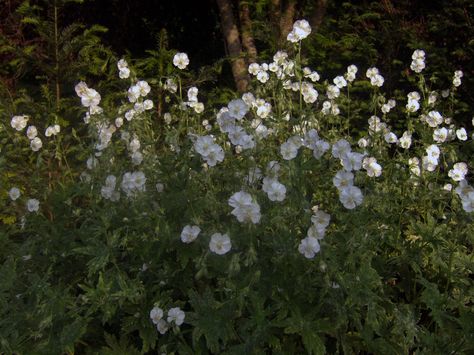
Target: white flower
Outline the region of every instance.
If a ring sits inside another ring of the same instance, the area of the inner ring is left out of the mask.
[[[287,39],[287,40],[292,42],[295,43],[307,37],[311,32],[311,28],[307,20],[302,19],[304,20],[299,20],[294,23],[292,31],[288,34]]]
[[[249,109],[249,108],[247,104],[244,100],[240,99],[235,99],[231,101],[230,101],[228,105],[229,115],[235,119],[240,120],[245,116]]]
[[[160,308],[156,306],[150,311],[150,318],[154,324],[158,324],[158,323],[163,317],[163,310]]]
[[[425,151],[429,157],[434,157],[432,158],[438,159],[440,155],[440,150],[438,146],[433,144],[433,145],[428,146]]]
[[[269,75],[266,71],[260,70],[257,74],[257,80],[258,80],[262,83],[266,83],[269,79]]]
[[[427,118],[426,116],[426,121],[430,127],[434,128],[443,123],[443,118],[439,112],[437,111],[430,111],[428,114]]]
[[[248,72],[253,75],[257,75],[260,71],[260,65],[257,63],[251,63],[248,68]]]
[[[357,171],[361,169],[362,165],[362,161],[364,157],[364,154],[359,153],[355,152],[347,152],[349,153],[345,154],[341,160],[344,169],[348,171]]]
[[[181,241],[184,243],[190,243],[194,241],[198,236],[201,231],[201,230],[198,226],[194,226],[186,225],[183,229],[181,233]]]
[[[346,187],[353,186],[354,174],[348,171],[341,170],[337,172],[332,181],[333,181],[333,185],[339,190],[345,189]]]
[[[467,139],[467,133],[465,129],[466,128],[461,127],[461,128],[456,130],[456,134],[457,138],[461,141],[466,141]]]
[[[444,127],[434,130],[433,136],[433,139],[435,142],[442,143],[446,141],[448,137],[448,130]]]
[[[323,231],[322,235],[323,233],[324,235],[324,231],[328,225],[329,225],[331,216],[327,213],[322,210],[318,210],[311,216],[311,221],[319,232]]]
[[[28,199],[27,204],[27,208],[29,212],[37,212],[39,209],[39,201],[36,199]]]
[[[344,206],[344,207],[348,209],[352,209],[361,204],[363,200],[363,196],[361,191],[358,187],[354,186],[350,186],[340,190],[340,194],[339,197],[340,201]]]
[[[320,251],[320,247],[319,243],[317,239],[313,237],[307,236],[307,237],[301,240],[298,249],[298,251],[306,257],[306,258],[311,259]]]
[[[151,90],[151,88],[147,82],[142,80],[143,81],[138,81],[135,86],[138,88],[138,92],[140,96],[144,97],[148,95],[148,94]]]
[[[176,93],[178,88],[178,86],[174,80],[170,78],[171,79],[167,79],[164,85],[164,89],[170,91],[172,93]]]
[[[449,169],[448,176],[451,178],[455,181],[461,181],[465,179],[465,175],[467,175],[468,171],[467,164],[463,162],[459,162],[461,163],[456,163],[450,171]]]
[[[378,177],[381,175],[382,171],[382,167],[378,164],[376,159],[372,157],[368,157],[363,159],[363,168],[367,171],[367,175],[370,177]]]
[[[347,82],[344,78],[343,76],[338,76],[333,79],[333,83],[340,89],[347,86]]]
[[[390,144],[394,144],[398,142],[398,138],[397,137],[393,132],[390,132],[384,135],[384,137],[385,141]]]
[[[406,107],[407,111],[412,113],[417,111],[420,107],[419,101],[417,100],[409,99],[407,104]]]
[[[124,69],[128,67],[128,64],[125,59],[121,58],[123,59],[121,59],[117,62],[117,66],[119,70],[120,70]]]
[[[349,142],[343,139],[339,139],[332,147],[332,156],[335,158],[342,159],[351,151],[351,147]]]
[[[239,191],[231,196],[228,201],[229,205],[234,208],[231,213],[236,217],[238,221],[242,223],[247,222],[251,222],[255,224],[259,223],[261,218],[260,207],[257,202],[254,202],[251,195],[243,191]]]
[[[411,137],[412,138],[411,134],[407,131],[405,131],[402,136],[399,140],[399,144],[402,148],[406,149],[410,148],[412,141]]]
[[[384,81],[384,77],[378,74],[376,75],[370,79],[371,81],[371,85],[375,86],[380,87],[383,85]]]
[[[198,102],[197,96],[198,94],[198,88],[196,87],[193,87],[189,88],[187,93],[188,99],[191,102]]]
[[[42,142],[40,138],[38,137],[34,137],[30,142],[30,146],[32,150],[33,151],[37,151],[42,148]]]
[[[26,127],[28,119],[28,116],[24,115],[20,116],[16,116],[12,117],[11,122],[11,127],[19,131],[23,130]]]
[[[185,313],[178,307],[174,307],[176,308],[171,308],[168,312],[167,322],[169,323],[173,322],[178,326],[179,326],[183,323],[185,318]]]
[[[119,78],[122,79],[127,79],[129,77],[130,73],[130,69],[128,68],[124,68],[119,70]]]
[[[210,251],[219,255],[223,255],[230,251],[231,249],[231,241],[228,235],[226,234],[223,235],[219,233],[216,233],[211,236],[211,239],[209,245]]]
[[[286,187],[275,179],[270,179],[266,178],[265,177],[264,182],[263,190],[267,193],[268,197],[271,201],[282,201],[285,199],[286,193]]]
[[[12,201],[13,201],[17,200],[20,196],[21,194],[19,189],[15,187],[14,187],[9,190],[9,196]]]
[[[340,90],[338,86],[332,85],[328,85],[326,94],[328,98],[332,100],[340,96]]]
[[[163,335],[167,332],[169,328],[169,324],[163,319],[160,319],[156,325],[158,332]]]
[[[282,144],[280,148],[280,152],[284,160],[291,160],[295,158],[297,156],[298,152],[298,146],[297,146],[293,143],[289,141],[287,141]]]
[[[176,53],[173,59],[173,64],[180,69],[185,69],[189,63],[189,59],[186,53]]]
[[[48,137],[56,135],[60,132],[60,126],[58,125],[53,125],[55,126],[51,126],[47,127],[46,131],[45,132],[45,136]]]
[[[373,68],[369,68],[366,72],[366,77],[370,79],[371,79],[377,75],[379,74],[379,70],[375,67],[371,67]]]
[[[38,132],[37,133],[37,128],[34,126],[29,126],[26,133],[27,137],[31,140],[35,138],[36,137]]]
[[[81,97],[81,104],[85,107],[93,107],[98,106],[101,100],[101,96],[100,95],[96,90],[86,87],[87,88],[80,89],[84,91],[80,91],[82,95],[78,95]]]

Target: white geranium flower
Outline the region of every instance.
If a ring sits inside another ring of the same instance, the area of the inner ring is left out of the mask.
[[[455,181],[461,181],[465,179],[465,174],[466,176],[468,172],[468,168],[466,163],[462,162],[458,163],[456,163],[450,171],[449,169],[448,176],[451,178]]]
[[[201,231],[201,230],[198,226],[194,226],[186,225],[183,229],[181,233],[181,241],[184,243],[190,243],[194,241],[198,236]]]
[[[231,241],[228,235],[226,234],[223,235],[219,233],[216,233],[211,236],[211,239],[209,245],[210,251],[219,255],[223,255],[230,251],[231,249]]]
[[[245,116],[249,109],[249,108],[245,101],[241,99],[235,99],[231,101],[230,101],[227,107],[228,107],[229,112],[228,110],[230,116],[238,120],[240,120]]]
[[[314,258],[316,254],[320,251],[320,246],[317,238],[312,237],[308,236],[306,238],[302,239],[297,250],[307,258],[310,259]]]
[[[167,322],[169,323],[173,322],[178,326],[180,326],[184,321],[185,317],[185,313],[178,307],[174,307],[176,308],[171,308],[168,312]]]
[[[468,137],[467,138],[467,133],[464,127],[462,127],[456,130],[456,134],[457,138],[461,141],[466,141]]]
[[[20,116],[16,116],[12,117],[11,122],[11,127],[17,130],[17,131],[21,131],[26,127],[28,119],[28,116],[24,115]]]
[[[20,196],[21,195],[20,190],[16,187],[14,187],[9,190],[9,196],[12,201],[13,201],[17,200]]]
[[[31,140],[35,138],[37,136],[38,132],[36,127],[34,126],[29,126],[26,133],[27,137]]]
[[[352,209],[361,204],[363,200],[363,196],[361,191],[358,187],[354,186],[350,186],[340,190],[340,194],[339,197],[340,201],[344,206],[344,207],[348,209]]]
[[[32,150],[33,151],[37,151],[42,148],[42,142],[40,138],[38,137],[34,137],[30,142],[30,146]]]
[[[163,335],[167,332],[169,328],[169,324],[163,319],[160,319],[156,325],[158,332]]]
[[[176,53],[173,59],[173,64],[180,69],[184,69],[188,66],[189,62],[189,59],[186,53]]]
[[[39,209],[39,200],[35,199],[28,199],[27,204],[27,208],[29,212],[37,212]]]
[[[339,190],[345,189],[346,187],[353,186],[354,174],[348,171],[342,170],[341,170],[337,172],[332,181],[333,181],[333,185]]]
[[[160,308],[156,306],[150,311],[150,318],[154,324],[158,324],[158,323],[163,317],[163,310]]]

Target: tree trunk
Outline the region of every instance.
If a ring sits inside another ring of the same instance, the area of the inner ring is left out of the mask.
[[[297,1],[295,0],[289,0],[285,9],[285,10],[281,16],[280,21],[280,44],[285,43],[287,35],[292,29],[293,24],[294,22],[294,18],[296,10],[296,5]]]
[[[317,32],[321,25],[325,15],[327,8],[327,0],[316,0],[310,20],[310,24],[315,33],[316,32]]]
[[[245,92],[248,86],[250,79],[247,72],[247,67],[244,59],[242,56],[242,49],[239,35],[239,31],[236,25],[234,18],[231,1],[229,0],[216,0],[219,10],[222,30],[231,62],[233,76],[238,92]]]
[[[257,51],[254,40],[252,32],[252,25],[248,3],[242,2],[240,5],[239,13],[240,17],[241,30],[242,34],[242,43],[247,53],[247,58],[249,63],[255,62],[257,57]]]

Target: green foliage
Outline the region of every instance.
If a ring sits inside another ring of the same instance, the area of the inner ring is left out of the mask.
[[[213,87],[223,62],[196,73],[175,68],[166,30],[159,33],[155,49],[147,51],[147,57],[134,61],[129,58],[130,78],[117,79],[117,60],[98,38],[106,29],[70,26],[53,35],[56,21],[48,16],[67,4],[63,1],[44,7],[25,2],[16,10],[41,41],[17,50],[9,66],[23,70],[24,79],[39,75],[39,86],[26,86],[12,97],[5,86],[6,105],[0,107],[1,170],[0,201],[0,353],[38,354],[84,353],[89,354],[268,354],[373,354],[473,353],[474,294],[472,284],[474,219],[463,203],[448,172],[456,162],[466,162],[471,172],[474,165],[472,141],[448,140],[438,144],[442,152],[434,172],[422,167],[416,175],[407,159],[426,156],[426,148],[433,143],[433,128],[419,119],[434,109],[453,119],[453,130],[464,125],[471,135],[473,129],[458,117],[471,110],[458,96],[461,90],[449,84],[450,96],[428,103],[430,92],[448,87],[440,79],[447,68],[431,67],[418,76],[411,72],[401,86],[373,87],[364,75],[380,54],[373,48],[380,35],[372,23],[380,24],[388,34],[390,25],[375,2],[362,14],[359,6],[344,2],[339,19],[326,21],[324,30],[291,48],[294,70],[287,78],[298,86],[290,91],[273,73],[267,83],[252,82],[253,95],[272,105],[271,115],[264,117],[252,106],[239,123],[256,143],[253,148],[239,150],[220,129],[217,112],[237,95],[233,91]],[[299,141],[312,129],[316,129],[320,138],[332,144],[346,138],[354,151],[376,158],[383,168],[380,176],[369,176],[364,170],[354,169],[354,185],[360,187],[364,201],[354,208],[345,207],[333,180],[342,163],[327,152],[317,159],[307,145],[299,147],[296,157],[287,160],[281,152],[283,142]],[[299,249],[318,210],[328,212],[332,219],[319,240],[320,250],[312,257],[305,257]],[[261,213],[260,223],[240,222],[232,212],[228,199],[239,190],[249,193]],[[351,63],[351,57],[363,60],[356,80],[340,90],[338,98],[328,98],[329,79]],[[32,153],[26,136],[10,126],[11,116],[22,113],[30,115],[28,124],[37,124],[44,144],[42,149]],[[100,110],[81,108],[71,89],[82,78],[101,93]],[[375,114],[399,137],[408,130],[414,138],[410,149],[385,142],[384,132],[367,128],[367,120]],[[271,175],[266,166],[276,159],[279,163],[278,180],[287,188],[282,201],[272,200],[262,188],[262,177]],[[331,73],[313,85],[320,92],[317,102],[305,102],[299,86],[309,81],[301,70],[306,65]],[[226,156],[214,166],[199,153],[195,141],[210,134]],[[140,110],[146,94],[132,102],[126,92],[141,79],[150,83],[153,108]],[[228,233],[232,242],[231,250],[220,256],[209,247],[213,233]],[[194,242],[184,243],[179,236],[186,225],[198,225],[202,231]],[[411,114],[405,107],[407,91],[420,92],[420,111]],[[142,171],[145,189],[128,188],[125,175]],[[206,103],[203,113],[196,110],[186,92],[193,86],[199,86],[198,100]],[[161,334],[149,312],[158,307],[169,329]],[[46,140],[40,132],[49,124],[60,124],[60,134]],[[168,321],[169,310],[178,307],[185,312],[184,323]],[[113,175],[118,201],[106,196],[107,178]],[[389,60],[397,72],[404,70],[408,62],[395,55]],[[31,196],[40,200],[39,212],[28,212],[25,203]],[[143,161],[137,164],[133,159],[132,139],[137,138]],[[265,138],[259,137],[255,130],[263,124],[274,133]],[[389,112],[381,112],[381,106],[396,97],[398,105]],[[21,189],[21,196],[15,201],[7,193],[14,185]],[[322,112],[322,102],[327,101],[341,112]],[[348,30],[358,25],[368,27],[366,36]],[[253,5],[262,16],[268,4],[260,0]],[[110,142],[101,148],[105,128],[110,129]],[[370,140],[364,148],[356,147],[361,136]],[[254,179],[247,177],[258,168],[263,176]],[[167,88],[169,78],[175,82],[177,90]],[[415,43],[407,45],[407,53],[419,46]],[[89,123],[80,122],[87,109]],[[27,68],[29,61],[37,64],[35,70]],[[201,88],[212,87],[208,95]],[[59,99],[55,83],[60,83]],[[126,118],[133,108],[134,118]]]

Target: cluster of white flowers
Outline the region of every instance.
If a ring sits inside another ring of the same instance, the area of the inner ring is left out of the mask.
[[[370,79],[371,85],[375,86],[380,87],[382,86],[384,82],[384,78],[383,76],[379,74],[379,70],[375,67],[371,67],[373,68],[369,68],[366,72],[366,77]]]
[[[89,88],[85,82],[79,82],[75,87],[76,94],[81,98],[81,103],[84,107],[88,107],[90,114],[97,113],[97,111],[100,111],[99,105],[101,100],[101,96],[95,89]]]
[[[233,209],[231,214],[235,216],[239,222],[243,223],[248,222],[255,224],[259,223],[261,218],[260,206],[252,197],[248,192],[240,191],[235,193],[229,198],[228,203]]]
[[[178,307],[170,308],[167,313],[168,313],[166,321],[164,318],[164,311],[159,307],[155,305],[150,312],[150,318],[156,326],[159,333],[163,335],[169,330],[170,326],[174,323],[178,327],[183,324],[185,317],[185,312]]]
[[[36,199],[28,199],[26,205],[27,210],[30,212],[37,212],[39,209],[40,202]],[[8,193],[9,197],[12,201],[16,201],[21,195],[20,189],[16,187],[12,187],[9,191]]]
[[[433,144],[429,146],[428,146],[425,151],[426,151],[427,155],[422,157],[422,168],[427,171],[432,172],[435,170],[438,165],[438,161],[441,152],[438,146],[434,144]],[[415,176],[416,175],[419,176],[419,172],[417,175],[416,173],[416,169],[415,167],[413,172]],[[411,164],[415,163],[414,162],[413,160]]]
[[[187,67],[189,63],[189,59],[186,53],[182,53],[178,52],[179,53],[176,53],[173,59],[173,64],[177,67],[182,70],[186,68]]]
[[[60,126],[57,124],[50,126],[46,128],[45,135],[47,137],[54,136],[60,133]]]
[[[360,170],[362,166],[362,162],[363,154],[354,152],[351,151],[350,143],[343,139],[339,139],[332,147],[332,156],[337,159],[340,159],[341,163],[345,170],[338,171],[333,179],[333,183],[339,192],[339,199],[345,208],[352,209],[361,204],[363,200],[363,196],[361,190],[357,187],[353,185],[354,176],[351,170]]]
[[[291,42],[296,43],[306,38],[311,32],[311,28],[308,22],[308,21],[304,20],[297,20],[293,25],[292,31],[287,35],[287,40]]]
[[[347,70],[344,76],[345,79],[349,82],[353,82],[355,79],[358,69],[356,65],[352,64],[347,67]]]
[[[413,52],[412,57],[412,61],[410,67],[414,72],[419,73],[425,68],[425,52],[422,50],[417,49]]]
[[[128,68],[128,64],[124,59],[120,59],[117,64],[117,66],[119,70],[119,77],[122,79],[127,79],[130,75],[130,69]]]
[[[242,126],[236,124],[236,121],[241,121],[248,111],[249,107],[245,101],[241,99],[236,99],[229,102],[228,106],[221,109],[217,116],[217,122],[222,133],[227,133],[230,141],[236,148],[236,152],[240,153],[242,150],[255,148],[254,137],[246,132]]]
[[[135,103],[136,102],[142,97],[146,97],[149,93],[151,91],[151,87],[149,85],[146,81],[141,80],[136,83],[136,84],[131,86],[128,90],[128,98],[131,103]]]
[[[419,93],[415,91],[414,92],[410,92],[407,96],[407,98],[408,98],[406,107],[407,111],[412,113],[418,111],[419,107],[420,109],[420,104],[419,102],[420,98],[421,98]]]
[[[455,71],[453,79],[453,82],[452,82],[455,87],[459,87],[461,84],[461,79],[463,76],[463,72],[460,70],[456,70],[458,71]]]
[[[198,88],[196,87],[192,87],[187,90],[188,101],[184,102],[184,105],[188,106],[194,109],[195,112],[199,114],[203,112],[204,110],[204,104],[201,102],[199,102],[197,97],[198,93]]]
[[[396,105],[396,101],[392,99],[391,99],[387,101],[387,103],[382,104],[381,109],[382,113],[386,114],[390,112]]]
[[[114,202],[118,201],[120,198],[120,192],[116,190],[115,191],[116,183],[116,177],[113,175],[108,175],[105,182],[105,185],[101,187],[101,194],[104,199],[108,199]]]
[[[128,197],[134,196],[138,192],[142,192],[146,190],[145,184],[147,179],[144,173],[140,171],[135,172],[127,172],[123,175],[122,180],[121,187]]]
[[[325,152],[329,150],[330,146],[329,143],[319,137],[318,133],[315,129],[311,129],[304,135],[303,145],[307,148],[312,149],[314,158],[319,159],[323,156]]]
[[[329,225],[330,219],[330,215],[322,210],[320,210],[315,206],[314,212],[311,218],[312,225],[309,228],[307,232],[307,236],[301,240],[298,249],[298,251],[306,257],[306,258],[311,259],[320,251],[320,247],[319,240],[323,239],[325,235],[327,226]]]
[[[270,176],[266,176],[263,180],[262,190],[266,193],[267,193],[268,198],[272,201],[280,201],[280,202],[284,200],[286,196],[286,187],[278,181],[276,177]]]
[[[194,150],[201,155],[201,156],[206,162],[208,166],[215,166],[218,162],[222,162],[224,159],[224,150],[219,145],[214,142],[213,136],[208,135],[204,136],[198,136],[194,143]]]
[[[42,148],[43,143],[39,137],[37,137],[38,132],[36,126],[29,126],[27,129],[26,134],[30,142],[30,147],[33,151],[37,151]],[[24,115],[13,116],[10,123],[12,128],[18,131],[22,131],[27,125],[29,117]]]

